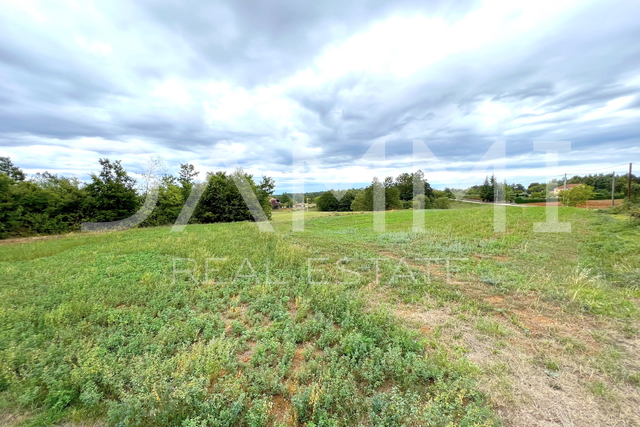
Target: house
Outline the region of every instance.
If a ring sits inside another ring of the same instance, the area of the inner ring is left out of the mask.
[[[552,194],[557,195],[558,195],[561,190],[567,189],[568,190],[575,187],[584,184],[579,183],[577,184],[566,184],[566,189],[564,183],[558,186],[558,187],[553,190],[552,189]]]

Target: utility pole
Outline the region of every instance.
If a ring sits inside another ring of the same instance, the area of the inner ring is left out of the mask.
[[[628,199],[630,202],[631,196],[631,187],[632,177],[631,179],[632,173],[632,163],[629,163],[628,183]]]
[[[566,190],[567,186],[566,188],[567,184],[567,175],[565,172],[564,177],[564,188],[562,189]]]
[[[612,181],[611,200],[611,206],[615,206],[614,198],[615,190],[615,170],[612,174]]]

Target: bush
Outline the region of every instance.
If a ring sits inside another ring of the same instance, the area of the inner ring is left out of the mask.
[[[346,191],[342,190],[335,191],[333,190],[324,192],[322,195],[314,199],[318,210],[321,211],[340,211],[344,212],[352,210],[352,204],[356,196],[356,190],[351,189]]]
[[[431,199],[425,195],[418,195],[413,199],[412,204],[413,209],[432,209],[433,207],[433,203]]]
[[[252,176],[239,169],[230,174],[222,171],[208,174],[208,182],[194,213],[194,218],[201,223],[205,223],[265,220],[271,218],[271,206],[269,200],[269,194],[256,185]],[[248,206],[248,201],[245,201],[240,190],[239,185],[245,190],[256,195],[258,206]],[[260,207],[264,213],[264,218],[260,211]]]
[[[435,200],[434,205],[435,209],[449,209],[450,207],[450,202],[448,198],[444,197],[440,197]]]
[[[595,195],[593,187],[586,185],[582,184],[567,190],[563,190],[559,191],[559,198],[564,206],[576,207],[578,205],[586,203],[586,201],[592,199]]]
[[[530,203],[540,203],[548,201],[546,200],[548,199],[542,198],[529,198],[525,199],[521,198],[517,198],[513,201],[517,204]],[[555,202],[559,200],[556,198],[551,198],[547,200],[553,202]]]
[[[315,200],[318,211],[338,211],[339,203],[337,199],[331,191],[326,191],[319,197]]]

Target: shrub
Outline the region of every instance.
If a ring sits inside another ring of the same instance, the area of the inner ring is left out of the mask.
[[[321,196],[315,198],[316,205],[319,211],[341,211],[343,212],[352,210],[352,204],[357,194],[356,190],[351,189],[346,191],[342,190],[335,191],[333,190],[324,192]]]
[[[578,205],[583,204],[595,196],[593,187],[586,185],[582,184],[567,190],[561,190],[559,193],[559,198],[563,205],[566,206],[574,207]]]
[[[551,198],[547,199],[543,198],[529,198],[527,199],[517,198],[513,201],[517,204],[530,203],[540,203],[548,201],[555,202],[559,200],[556,198]]]
[[[449,209],[450,207],[450,202],[448,198],[444,197],[439,197],[441,198],[436,199],[434,203],[435,210],[436,209]]]
[[[413,209],[432,209],[433,207],[433,203],[431,199],[425,195],[418,195],[412,200]]]

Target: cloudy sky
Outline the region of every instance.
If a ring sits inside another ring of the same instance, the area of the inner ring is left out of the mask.
[[[427,160],[421,167],[434,187],[465,186],[482,172],[469,173],[497,139],[506,140],[509,181],[530,182],[546,175],[544,153],[533,151],[533,141],[571,141],[571,151],[560,153],[560,167],[552,174],[623,171],[629,161],[640,162],[640,1],[539,1],[525,3],[499,0],[453,2],[448,0],[336,1],[273,1],[63,0],[53,1],[0,1],[0,155],[8,156],[28,173],[46,170],[87,179],[88,173],[97,170],[99,157],[121,159],[128,170],[139,173],[149,156],[162,156],[170,172],[177,172],[179,163],[194,163],[200,171],[228,168],[236,161],[251,173],[275,176],[279,191],[291,190],[293,151],[307,159],[307,189],[343,188],[369,181],[374,175],[385,176],[413,170],[412,141],[422,140],[438,160]],[[376,140],[385,142],[385,162],[362,158]]]

